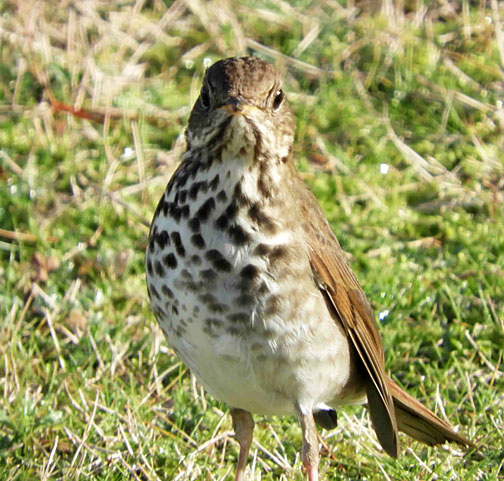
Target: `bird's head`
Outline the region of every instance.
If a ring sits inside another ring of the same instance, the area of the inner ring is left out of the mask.
[[[279,157],[289,157],[294,138],[294,117],[282,89],[282,79],[270,63],[254,57],[227,58],[217,62],[206,71],[200,94],[191,112],[188,129],[186,134],[189,146],[203,149],[222,148],[223,156],[251,155],[255,159],[268,152],[273,152]]]

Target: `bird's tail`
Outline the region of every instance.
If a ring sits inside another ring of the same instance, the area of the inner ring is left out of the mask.
[[[455,432],[449,424],[441,419],[415,399],[404,391],[394,382],[390,380],[390,388],[393,399],[398,429],[419,441],[432,446],[446,442],[454,442],[460,445],[476,449],[475,444],[459,434]]]

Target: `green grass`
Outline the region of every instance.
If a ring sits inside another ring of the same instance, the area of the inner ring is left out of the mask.
[[[181,134],[200,86],[205,61],[249,52],[264,57],[285,71],[287,93],[298,120],[295,154],[303,176],[315,192],[378,316],[389,370],[400,383],[481,447],[482,459],[470,458],[454,446],[431,449],[402,436],[402,456],[396,461],[381,452],[363,406],[341,410],[337,430],[322,433],[321,479],[468,480],[504,480],[504,370],[501,365],[504,340],[504,46],[496,41],[504,36],[504,6],[496,2],[401,2],[403,7],[373,7],[373,2],[218,2],[122,2],[30,3],[14,0],[0,4],[0,418],[0,480],[60,479],[138,480],[232,479],[238,451],[226,406],[205,395],[166,344],[149,309],[144,279],[144,253],[150,217],[183,149]],[[300,430],[294,419],[258,417],[250,463],[256,479],[301,480]],[[63,104],[111,114],[98,123],[50,108],[50,93]]]

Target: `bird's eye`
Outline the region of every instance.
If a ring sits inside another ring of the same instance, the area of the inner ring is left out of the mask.
[[[208,88],[205,86],[203,86],[200,93],[200,99],[201,103],[204,108],[208,108],[210,105],[210,98]]]
[[[282,103],[284,96],[284,95],[282,90],[277,90],[273,101],[273,106],[274,110],[278,110],[278,109]]]

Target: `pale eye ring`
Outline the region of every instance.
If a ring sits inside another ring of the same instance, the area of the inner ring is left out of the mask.
[[[278,110],[282,103],[284,96],[283,91],[280,89],[276,91],[275,96],[273,102],[273,108],[274,110]]]

